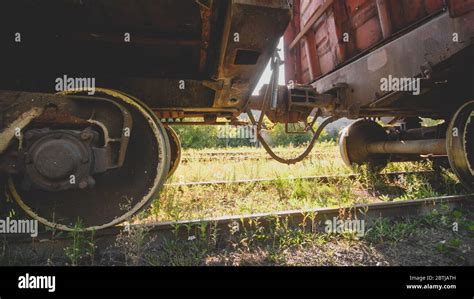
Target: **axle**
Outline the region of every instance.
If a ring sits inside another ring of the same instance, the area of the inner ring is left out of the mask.
[[[367,152],[374,154],[413,154],[426,155],[430,154],[435,155],[447,155],[446,144],[446,139],[427,139],[425,140],[416,140],[394,141],[384,141],[368,143],[367,146]]]

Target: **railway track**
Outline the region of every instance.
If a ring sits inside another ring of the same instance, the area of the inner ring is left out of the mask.
[[[233,185],[246,184],[265,183],[269,183],[279,181],[290,181],[294,180],[315,181],[326,183],[346,178],[347,179],[355,179],[361,175],[358,174],[346,174],[342,175],[331,175],[309,176],[296,177],[276,178],[243,179],[241,180],[228,181],[224,180],[202,181],[196,182],[176,182],[165,184],[168,186],[199,186],[222,185]],[[426,175],[436,173],[430,169],[425,171],[399,172],[392,172],[382,173],[381,175],[392,179],[403,175],[414,174]]]
[[[297,228],[317,232],[324,231],[324,221],[343,216],[342,220],[348,217],[355,219],[363,219],[368,224],[379,218],[394,218],[425,215],[442,206],[447,210],[472,208],[474,201],[474,194],[465,194],[396,202],[380,202],[337,208],[321,208],[263,213],[248,215],[241,215],[203,219],[129,225],[112,227],[94,233],[94,241],[99,251],[107,249],[114,245],[119,235],[139,231],[144,232],[146,241],[158,247],[166,240],[174,240],[193,241],[197,239],[209,240],[213,236],[217,246],[224,244],[233,236],[259,227],[268,230],[278,222],[286,221],[289,228]],[[75,240],[69,235],[54,236],[49,232],[40,234],[35,238],[26,237],[17,235],[6,235],[2,236],[5,248],[10,252],[33,252],[37,255],[63,253],[66,246],[70,246]]]
[[[207,152],[205,153],[183,154],[181,161],[183,163],[195,162],[216,161],[229,161],[262,160],[273,160],[271,156],[266,153],[256,153],[234,152]],[[309,154],[308,157],[309,160],[314,159],[340,158],[340,154],[337,152],[322,152],[314,151]],[[286,152],[284,153],[278,153],[279,155],[290,156],[295,156],[299,154],[298,152]]]

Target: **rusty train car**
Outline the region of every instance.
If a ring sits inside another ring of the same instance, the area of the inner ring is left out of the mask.
[[[2,210],[17,205],[27,214],[45,225],[70,231],[79,218],[86,229],[97,230],[123,222],[148,206],[179,164],[180,152],[179,139],[169,125],[222,124],[243,124],[238,115],[246,111],[259,139],[272,157],[283,163],[298,163],[310,152],[325,125],[341,117],[360,119],[344,130],[340,140],[342,158],[349,164],[367,164],[380,168],[390,161],[419,158],[423,156],[447,156],[453,170],[467,188],[473,188],[474,156],[472,151],[474,92],[473,75],[474,0],[346,0],[178,0],[56,0],[48,1],[17,0],[0,2],[0,181]],[[292,159],[285,159],[275,154],[262,136],[265,117],[276,123],[286,123],[288,131],[293,124],[303,124],[301,132],[313,131],[313,138],[304,152]],[[269,61],[273,71],[270,81],[256,97],[251,94]],[[420,126],[419,117],[442,119],[445,123],[429,128]],[[287,86],[279,86],[279,66],[284,63]],[[279,57],[277,48],[280,37],[284,38],[284,57]],[[384,127],[372,119],[390,116],[390,122]],[[252,112],[256,110],[262,111],[257,119]],[[316,129],[316,119],[325,118]]]

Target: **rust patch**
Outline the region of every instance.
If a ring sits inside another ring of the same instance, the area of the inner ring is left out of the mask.
[[[45,109],[43,113],[39,117],[35,119],[34,123],[49,124],[61,124],[82,125],[87,125],[89,124],[87,120],[80,118],[69,113],[65,111],[61,111],[54,107],[50,107]]]
[[[209,44],[211,33],[211,14],[212,10],[211,9],[213,1],[209,1],[209,5],[205,5],[201,0],[196,0],[196,3],[200,6],[201,24],[201,46],[200,50],[199,69],[200,73],[204,72],[206,66],[207,60],[207,52]]]

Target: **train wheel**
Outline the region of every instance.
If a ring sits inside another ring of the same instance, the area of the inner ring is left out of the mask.
[[[178,136],[175,131],[175,130],[168,126],[164,126],[166,131],[170,146],[170,167],[168,173],[168,178],[172,176],[175,172],[179,165],[181,161],[181,144]],[[140,102],[140,100],[135,97],[122,92],[119,92],[123,95],[129,97],[135,101]]]
[[[181,159],[181,144],[178,136],[174,130],[170,127],[169,126],[165,126],[165,127],[168,137],[170,143],[171,155],[171,159],[170,168],[168,173],[168,177],[170,177],[174,174],[180,163]]]
[[[12,197],[27,214],[45,225],[68,231],[72,230],[78,221],[82,222],[82,228],[88,230],[97,230],[112,226],[129,219],[150,204],[161,189],[167,177],[170,166],[170,145],[165,128],[152,112],[144,104],[122,93],[105,89],[97,89],[96,95],[113,101],[123,106],[132,117],[133,123],[133,130],[129,133],[128,147],[121,167],[110,169],[102,173],[94,174],[94,186],[89,188],[60,190],[55,192],[22,187],[23,178],[17,175],[8,179],[8,190]],[[29,163],[43,171],[49,171],[59,165],[68,166],[63,170],[58,171],[67,173],[67,167],[73,167],[68,158],[83,147],[78,140],[74,140],[73,134],[65,133],[66,145],[59,144],[58,141],[47,139],[48,135],[41,138],[41,144],[34,145],[37,152]],[[35,157],[45,158],[49,159],[47,164],[35,161]],[[53,156],[47,148],[54,149],[58,155]],[[59,134],[55,133],[56,138],[60,138]],[[65,157],[59,154],[66,152]]]
[[[12,211],[13,212],[15,207],[10,195],[5,188],[7,186],[4,184],[0,184],[0,217],[3,219],[12,215]],[[0,182],[5,182],[6,178],[0,174]]]
[[[387,165],[390,155],[386,154],[377,154],[369,153],[367,149],[367,143],[374,142],[383,141],[387,140],[388,136],[384,128],[376,122],[366,119],[362,119],[353,123],[341,131],[341,134],[339,140],[339,147],[341,156],[345,164],[349,166],[356,165],[368,165],[372,170],[377,171],[382,169]]]
[[[447,143],[447,151],[450,165],[454,172],[462,183],[468,190],[473,191],[474,189],[474,147],[474,101],[471,101],[462,106],[455,114],[450,123],[448,128],[446,141]]]

